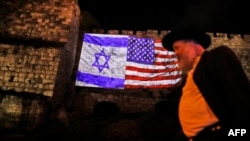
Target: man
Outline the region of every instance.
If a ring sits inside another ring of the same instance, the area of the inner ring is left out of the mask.
[[[250,93],[250,83],[242,67],[240,62],[235,54],[229,47],[223,46],[218,47],[209,51],[207,49],[211,43],[211,39],[209,35],[204,32],[198,30],[181,29],[177,30],[174,30],[166,35],[162,40],[163,46],[170,51],[174,51],[177,57],[179,66],[183,74],[187,76],[184,81],[185,83],[182,89],[182,93],[179,104],[179,119],[184,135],[191,141],[219,141],[227,139],[238,141],[247,139],[250,133],[249,124],[250,116],[249,118],[250,107],[249,105],[250,101],[249,97]]]

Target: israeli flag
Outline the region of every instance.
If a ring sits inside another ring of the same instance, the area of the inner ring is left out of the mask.
[[[129,37],[128,35],[119,35],[101,34],[97,34],[85,33],[84,36],[81,53],[76,80],[76,86],[96,87],[105,88],[114,88],[123,89],[125,84],[125,71],[126,67],[127,49]]]

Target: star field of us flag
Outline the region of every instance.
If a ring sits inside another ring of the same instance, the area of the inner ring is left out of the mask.
[[[135,61],[129,60],[128,59],[126,63],[125,82],[125,88],[167,88],[175,86],[176,84],[180,82],[181,78],[181,72],[178,67],[177,63],[177,59],[174,53],[175,52],[167,51],[162,45],[161,40],[156,40],[155,39],[153,48],[154,52],[154,58],[152,62],[148,63],[143,63]],[[134,46],[133,44],[129,44],[129,46]],[[140,54],[136,54],[135,57],[138,55]]]
[[[154,43],[154,40],[151,38],[143,38],[126,35],[95,34],[85,33],[83,41],[79,64],[76,80],[76,86],[96,87],[103,88],[112,88],[116,89],[133,88],[163,88],[170,87],[177,83],[180,79],[180,73],[176,66],[176,60],[171,53],[166,51],[160,44],[157,48],[158,43]]]

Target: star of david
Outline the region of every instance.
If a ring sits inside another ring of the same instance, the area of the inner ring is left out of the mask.
[[[95,62],[91,65],[97,67],[100,73],[104,68],[105,68],[109,69],[109,65],[108,62],[111,56],[110,55],[106,55],[104,51],[104,49],[102,49],[102,51],[98,53],[95,53]],[[103,61],[102,57],[103,58],[104,57],[105,58],[105,62],[102,64],[101,64]],[[101,56],[102,58],[100,58]]]

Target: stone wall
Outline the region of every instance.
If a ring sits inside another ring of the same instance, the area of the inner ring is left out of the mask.
[[[155,109],[155,105],[159,102],[163,100],[173,91],[177,91],[178,90],[164,89],[123,89],[125,90],[110,89],[90,88],[84,87],[82,88],[77,88],[76,93],[72,107],[73,108],[81,113],[81,115],[86,116],[92,115],[96,104],[103,101],[115,103],[118,107],[119,108],[119,112],[125,114],[129,113],[146,112],[154,111]]]
[[[34,121],[34,125],[30,125],[31,128],[38,124],[32,117],[37,117],[36,121],[40,121],[46,114],[48,108],[62,104],[69,84],[74,66],[79,31],[80,11],[77,0],[14,0],[10,1],[0,1],[0,19],[1,17],[0,26],[0,114],[5,116],[0,116],[1,126],[14,126],[20,128],[24,127],[20,122]]]
[[[212,44],[210,48],[208,49],[211,49],[217,47],[221,45],[225,45],[230,47],[236,54],[242,63],[242,65],[250,81],[250,35],[234,34],[216,33],[210,33],[210,35],[212,39]]]
[[[13,8],[13,11],[6,11],[9,13],[1,13],[0,17],[1,17],[0,25],[2,30],[0,31],[1,41],[0,50],[1,48],[1,70],[2,72],[0,76],[2,79],[0,87],[4,90],[11,90],[13,89],[18,92],[23,91],[40,94],[52,97],[54,93],[55,79],[61,78],[57,76],[59,68],[61,74],[70,76],[72,69],[74,65],[77,39],[78,39],[79,18],[80,12],[76,2],[71,0],[53,0],[43,1],[39,0],[31,1],[25,1],[15,0],[17,1],[3,2],[3,7]],[[63,82],[62,80],[56,84],[60,86],[55,89],[60,89],[64,84],[57,84]],[[63,91],[61,93],[66,90],[55,90],[58,91]],[[28,85],[23,86],[24,84]]]
[[[75,77],[80,55],[81,44],[84,31],[79,31],[80,11],[76,0],[13,0],[11,1],[0,1],[0,19],[0,95],[0,125],[4,127],[17,128],[34,128],[48,116],[49,111],[53,110],[67,103],[65,110],[76,111],[83,115],[92,115],[95,106],[98,102],[107,101],[115,103],[118,105],[120,112],[125,113],[143,112],[154,111],[157,103],[165,99],[171,94],[178,95],[174,92],[178,92],[177,86],[171,89],[148,89],[126,90],[116,90],[80,87],[75,87]],[[217,33],[208,33],[212,36],[213,43],[209,49],[222,45],[228,45],[234,50],[241,60],[247,74],[250,79],[250,52],[249,35],[245,35]],[[95,33],[118,34],[124,34],[135,35],[141,37],[147,36],[156,39],[160,39],[170,31],[149,30],[145,31],[119,30],[107,30],[100,29],[92,31]],[[69,117],[66,111],[66,118]]]
[[[17,92],[27,92],[36,94],[40,94],[51,97],[53,95],[53,91],[55,84],[55,80],[59,66],[61,50],[57,48],[43,46],[35,49],[32,45],[14,44],[2,43],[0,45],[0,72],[1,70],[0,77],[0,86],[2,90],[13,90]]]

